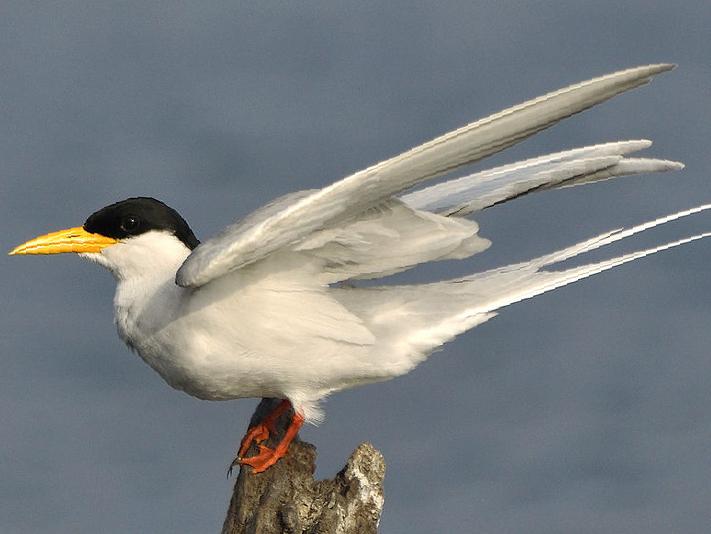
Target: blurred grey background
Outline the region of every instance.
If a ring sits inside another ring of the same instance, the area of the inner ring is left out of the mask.
[[[80,224],[93,210],[131,195],[156,196],[182,212],[202,239],[280,194],[327,183],[476,118],[561,86],[625,67],[664,60],[679,63],[678,69],[480,164],[478,168],[571,147],[619,139],[652,138],[656,145],[646,153],[686,162],[682,173],[636,177],[529,197],[488,211],[476,219],[495,246],[478,258],[419,269],[406,280],[430,280],[530,258],[606,230],[711,201],[711,39],[711,4],[706,0],[665,1],[307,2],[162,1],[36,2],[5,0],[0,6],[0,246],[4,251],[39,233]],[[708,270],[711,242],[703,241],[632,264],[507,309],[497,318],[463,336],[404,378],[338,394],[326,402],[327,422],[301,434],[319,448],[319,475],[332,476],[359,441],[370,440],[384,452],[388,466],[383,533],[475,532],[592,533],[708,532],[711,497],[711,339]],[[74,532],[218,532],[232,487],[224,475],[256,401],[208,403],[174,391],[118,341],[112,322],[113,279],[107,273],[72,256],[12,258],[2,255],[0,346],[0,528],[3,533]],[[711,228],[706,214],[644,236],[603,256]]]

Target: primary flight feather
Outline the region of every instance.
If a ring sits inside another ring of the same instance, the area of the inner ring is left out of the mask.
[[[364,286],[340,282],[379,278],[431,261],[466,258],[488,248],[490,242],[478,235],[478,225],[464,216],[535,191],[586,184],[624,175],[681,169],[679,162],[626,156],[652,145],[646,140],[621,141],[569,150],[487,170],[409,192],[415,186],[491,155],[574,114],[648,81],[673,65],[663,64],[632,68],[566,87],[467,125],[318,190],[302,191],[281,197],[201,245],[186,222],[175,210],[152,198],[134,197],[106,207],[92,214],[82,226],[41,236],[15,248],[10,254],[45,254],[75,252],[108,268],[116,278],[115,317],[120,337],[172,386],[201,399],[220,400],[248,397],[272,397],[285,399],[270,416],[247,432],[236,461],[262,472],[284,455],[302,423],[321,420],[320,400],[336,391],[405,374],[445,342],[494,316],[500,308],[653,253],[709,236],[703,233],[603,261],[561,270],[547,270],[553,265],[659,225],[709,209],[711,205],[703,205],[624,230],[616,230],[533,260],[432,284]],[[263,446],[278,417],[293,406],[294,415],[283,439],[273,449]],[[261,444],[257,455],[245,457],[251,443]]]

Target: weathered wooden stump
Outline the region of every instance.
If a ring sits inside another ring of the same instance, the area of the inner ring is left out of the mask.
[[[222,532],[224,534],[324,534],[328,533],[351,534],[365,534],[376,533],[384,501],[383,486],[385,463],[381,453],[368,443],[359,445],[348,460],[344,468],[331,480],[314,480],[316,452],[315,446],[297,439],[292,442],[288,454],[263,473],[253,473],[251,467],[242,467],[237,478]],[[263,399],[252,417],[250,426],[261,420],[278,403],[279,399]],[[279,422],[279,433],[285,431],[291,413],[283,415]],[[271,436],[267,444],[271,446],[280,440],[281,435]]]

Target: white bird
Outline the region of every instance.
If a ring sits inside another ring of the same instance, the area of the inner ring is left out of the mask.
[[[250,397],[272,397],[284,399],[277,409],[245,435],[236,461],[262,472],[282,457],[304,421],[316,423],[323,417],[318,402],[332,392],[403,375],[444,343],[495,316],[498,309],[656,252],[709,236],[707,232],[600,262],[559,270],[547,270],[550,266],[657,226],[711,208],[703,205],[624,230],[619,229],[528,261],[437,283],[359,287],[338,282],[380,278],[429,261],[466,258],[487,249],[491,242],[479,236],[477,224],[463,217],[530,192],[600,181],[621,175],[681,169],[681,163],[625,156],[650,145],[649,141],[620,141],[570,150],[488,170],[404,194],[414,186],[484,158],[589,107],[648,81],[673,65],[661,64],[632,68],[566,87],[467,125],[318,190],[303,191],[281,197],[201,245],[180,214],[152,198],[131,198],[96,211],[79,227],[43,235],[15,248],[10,254],[48,254],[74,252],[107,268],[118,281],[113,305],[119,337],[173,387],[201,399],[220,400]],[[272,449],[264,445],[280,415],[293,406],[294,413],[284,438]],[[260,446],[258,455],[244,457],[253,442]]]

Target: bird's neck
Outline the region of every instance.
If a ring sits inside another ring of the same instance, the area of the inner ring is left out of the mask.
[[[105,248],[99,254],[84,254],[89,259],[95,261],[110,271],[119,283],[147,283],[168,278],[174,278],[177,270],[190,253],[189,249],[176,237],[164,232],[152,231]]]
[[[114,318],[120,338],[131,347],[142,353],[142,343],[151,339],[153,335],[174,319],[173,315],[178,311],[181,298],[185,290],[174,284],[175,270],[164,269],[160,271],[154,271],[149,274],[136,275],[118,279],[114,300]]]
[[[175,285],[175,275],[177,270],[191,251],[179,240],[173,236],[162,232],[149,232],[107,248],[102,251],[99,258],[91,258],[106,267],[114,276],[117,282],[114,304],[115,317],[120,336],[131,346],[135,346],[135,340],[144,338],[157,328],[156,320],[166,321],[171,310],[175,310],[177,302],[184,290]]]

